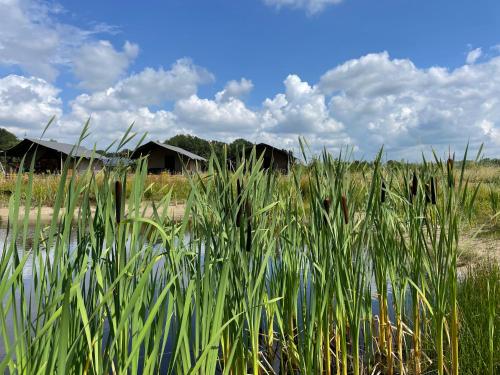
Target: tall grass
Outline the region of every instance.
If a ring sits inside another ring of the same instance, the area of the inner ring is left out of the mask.
[[[461,374],[496,374],[500,372],[500,354],[498,350],[500,343],[500,270],[498,263],[484,263],[477,266],[471,267],[466,271],[458,285],[458,292],[457,296],[461,323],[459,330],[459,353],[461,360]]]
[[[463,170],[456,171],[453,160],[443,162],[439,158],[416,166],[388,168],[380,162],[380,153],[372,166],[353,172],[347,151],[336,157],[326,152],[316,159],[303,152],[312,168],[295,168],[285,185],[281,176],[262,169],[263,160],[254,153],[242,155],[234,171],[227,171],[227,159],[210,158],[207,174],[188,176],[185,217],[176,223],[167,215],[174,189],[165,190],[160,199],[150,201],[146,159],[133,168],[96,173],[90,169],[79,176],[68,173],[70,166],[67,161],[54,194],[54,219],[44,228],[39,219],[31,232],[27,220],[18,222],[19,210],[41,207],[33,197],[35,175],[18,176],[10,199],[8,233],[0,261],[1,334],[5,354],[0,363],[0,373],[121,374],[256,374],[277,373],[324,374],[400,373],[458,372],[462,353],[458,344],[463,336],[462,291],[458,286],[456,259],[461,219],[470,216],[478,188],[470,189]],[[496,304],[489,301],[489,329],[494,347],[497,337]],[[491,283],[488,294],[492,302],[500,289]],[[495,354],[489,355],[489,368],[497,367]],[[153,209],[153,217],[143,216],[149,204]],[[28,263],[33,265],[29,277],[23,276]],[[423,341],[431,333],[432,347]],[[121,147],[130,139],[125,135]]]

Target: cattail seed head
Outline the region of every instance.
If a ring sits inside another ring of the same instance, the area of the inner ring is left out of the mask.
[[[453,168],[454,163],[453,159],[449,157],[447,161],[447,167],[450,172]]]
[[[342,209],[343,211],[345,224],[348,224],[349,222],[348,213],[347,200],[345,196],[343,195],[342,194],[341,203]]]
[[[237,195],[238,199],[240,198],[241,194],[241,184],[239,179],[237,179]]]
[[[252,245],[252,226],[251,221],[249,218],[247,222],[246,241],[246,251],[249,252],[250,252]]]
[[[115,184],[115,202],[116,218],[116,222],[119,224],[121,221],[121,212],[122,192],[122,184],[120,181],[116,181]]]
[[[430,186],[431,184],[431,203],[434,205],[436,205],[436,188],[435,184],[434,179],[435,178],[431,177]]]
[[[323,206],[327,214],[329,213],[331,205],[331,199],[329,198],[325,198],[323,202]]]
[[[417,195],[418,183],[418,179],[415,171],[413,174],[411,189],[411,193],[414,197],[415,196]]]
[[[386,199],[386,186],[384,181],[382,181],[381,192],[381,198],[380,196],[381,203],[384,203]]]

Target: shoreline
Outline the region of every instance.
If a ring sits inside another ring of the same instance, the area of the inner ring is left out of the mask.
[[[463,232],[460,238],[459,252],[462,258],[458,265],[458,268],[463,268],[481,261],[493,261],[500,262],[500,238],[483,238],[474,235],[474,230],[469,229]],[[181,221],[185,212],[185,203],[175,203],[168,206],[168,216],[175,221]],[[53,206],[41,206],[40,217],[42,223],[49,223],[52,219],[54,211]],[[6,205],[0,208],[0,227],[7,226],[9,208]],[[29,211],[29,224],[32,225],[36,223],[38,212],[38,208],[34,208]],[[149,202],[145,202],[143,209],[145,208],[144,217],[149,218],[153,217],[153,209]],[[25,207],[20,205],[19,209],[18,222],[23,221],[25,216]],[[95,213],[95,206],[91,206],[92,213]],[[61,208],[61,212],[64,212],[64,208]],[[76,221],[77,216],[73,217]],[[124,211],[127,212],[127,206]]]
[[[173,220],[177,221],[182,219],[184,215],[185,209],[185,204],[184,203],[180,204],[171,204],[168,208],[168,214]],[[51,221],[54,214],[54,209],[50,206],[42,206],[40,209],[40,218],[43,223],[47,223]],[[7,207],[0,207],[0,225],[6,224],[8,220],[9,208]],[[29,216],[28,220],[31,225],[36,222],[38,214],[38,208],[32,208],[29,212]],[[148,218],[153,217],[153,209],[150,204],[144,207],[145,211],[144,216]],[[19,210],[18,220],[23,221],[25,217],[25,207],[20,205]],[[91,206],[92,212],[95,212],[95,206]],[[61,213],[64,212],[64,208],[61,208]],[[124,211],[127,212],[127,206]],[[75,214],[75,219],[77,218]]]

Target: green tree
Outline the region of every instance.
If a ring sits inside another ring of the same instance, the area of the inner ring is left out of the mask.
[[[16,145],[19,141],[15,135],[7,131],[6,129],[0,128],[0,150],[6,150]]]
[[[244,148],[247,154],[248,153],[248,149],[252,147],[252,143],[242,138],[238,138],[228,145],[228,157],[232,160],[236,160],[237,156],[241,156]]]
[[[211,154],[212,148],[218,157],[222,156],[225,143],[218,141],[209,141],[195,136],[183,134],[180,134],[168,139],[164,143],[182,148],[193,153],[205,158],[209,158]]]

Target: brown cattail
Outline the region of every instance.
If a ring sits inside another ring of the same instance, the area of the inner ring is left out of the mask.
[[[380,200],[382,204],[383,203],[384,203],[386,199],[386,186],[384,181],[382,181],[381,192]]]
[[[436,188],[435,184],[434,179],[432,176],[430,181],[431,189],[431,203],[434,205],[436,205]]]
[[[242,190],[240,181],[238,178],[237,183],[237,203],[239,206],[236,219],[236,226],[239,227],[240,227],[242,219],[242,214],[243,214],[242,210],[242,206],[238,204],[241,202],[241,190]]]
[[[116,181],[115,184],[115,200],[116,218],[116,222],[119,224],[121,221],[121,212],[122,192],[122,185],[120,181]]]
[[[412,196],[416,196],[417,195],[418,183],[418,179],[415,171],[413,174],[412,182],[411,191]]]
[[[426,204],[431,202],[431,191],[430,191],[431,189],[429,184],[425,184],[425,196]]]
[[[325,198],[323,202],[323,206],[326,212],[326,214],[323,219],[324,219],[324,224],[326,225],[328,221],[328,216],[330,211],[331,203],[331,199],[329,198]]]
[[[347,201],[346,197],[343,194],[341,200],[342,209],[343,211],[345,224],[348,224],[349,222],[348,214]]]
[[[246,251],[249,252],[250,252],[252,245],[252,229],[251,220],[248,220],[247,223],[246,243]]]
[[[324,198],[323,205],[325,210],[327,214],[329,213],[331,204],[331,200],[330,198],[326,198],[325,200]]]
[[[241,186],[240,179],[237,179],[237,194],[238,200],[241,195],[241,189],[242,191]]]

